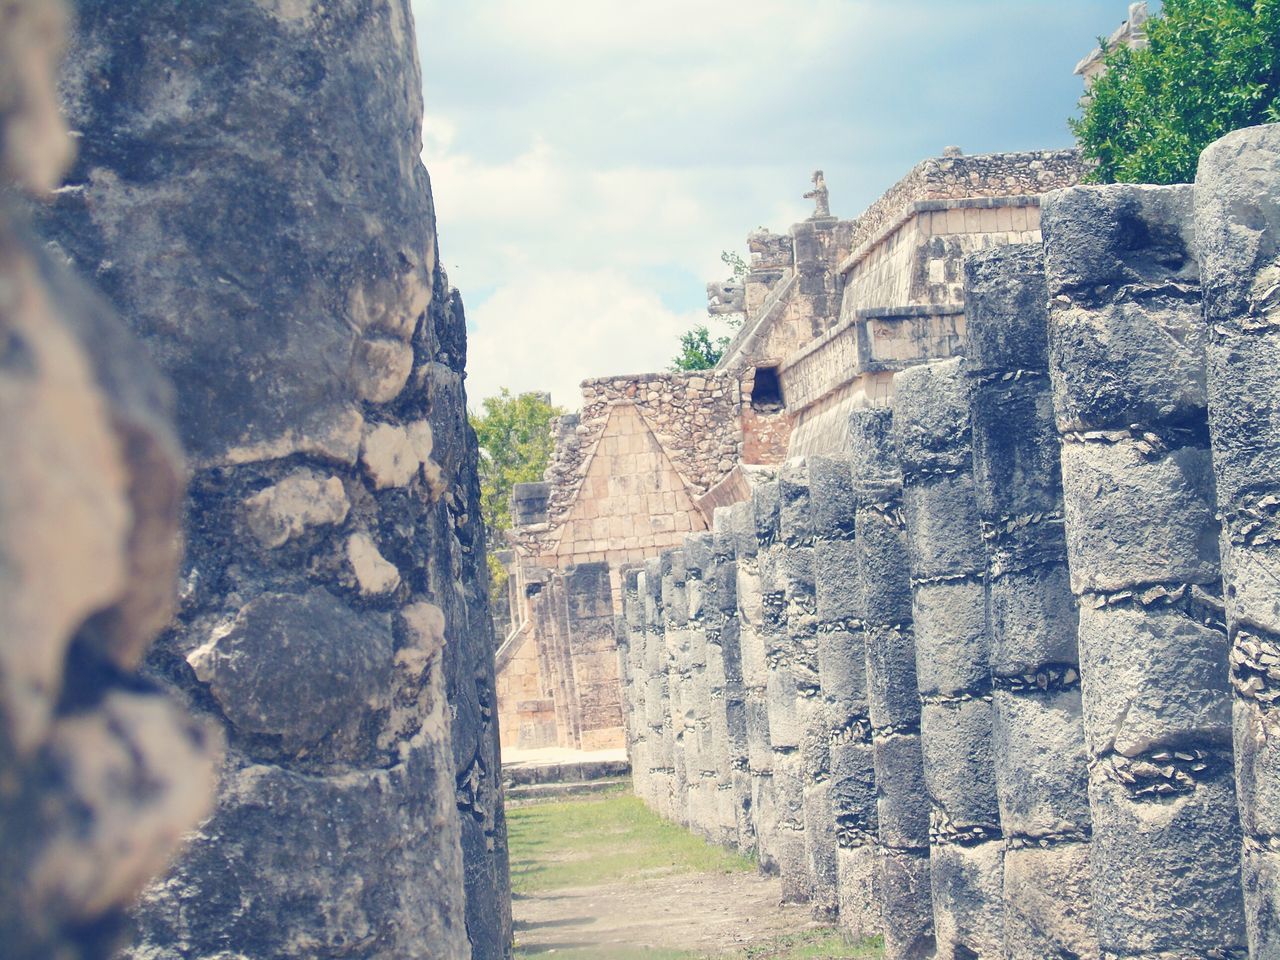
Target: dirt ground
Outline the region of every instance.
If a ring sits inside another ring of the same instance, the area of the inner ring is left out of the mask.
[[[622,880],[586,888],[566,888],[521,895],[514,904],[517,945],[522,956],[562,955],[605,958],[673,956],[733,954],[795,934],[823,929],[810,919],[807,906],[781,906],[780,881],[755,874],[734,874],[691,874]]]

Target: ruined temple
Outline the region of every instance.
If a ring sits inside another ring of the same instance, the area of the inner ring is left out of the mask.
[[[542,483],[518,485],[513,498],[512,628],[498,650],[498,682],[504,746],[522,748],[558,745],[588,750],[624,745],[615,632],[609,616],[621,612],[624,570],[683,542],[685,535],[710,530],[715,509],[742,500],[789,457],[838,451],[847,442],[850,411],[888,401],[894,374],[910,365],[959,353],[965,327],[963,261],[967,254],[1001,245],[1039,241],[1039,196],[1077,181],[1084,170],[1074,151],[1055,151],[967,156],[953,148],[918,164],[860,216],[849,221],[830,216],[821,193],[813,216],[780,235],[759,230],[748,237],[749,270],[743,281],[708,285],[710,311],[744,313],[744,323],[714,370],[601,377],[584,381],[581,410],[557,421],[552,462]]]

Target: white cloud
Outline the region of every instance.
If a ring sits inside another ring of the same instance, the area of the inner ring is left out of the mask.
[[[922,0],[906,8],[896,0],[676,0],[413,0],[423,66],[427,112],[423,155],[433,181],[443,262],[468,303],[471,333],[469,394],[473,403],[501,387],[551,390],[560,404],[577,406],[577,382],[584,377],[663,368],[676,351],[678,334],[703,321],[703,282],[724,276],[720,250],[743,250],[746,233],[759,225],[782,231],[812,209],[801,198],[813,167],[825,169],[835,213],[852,217],[920,159],[953,142],[972,152],[1067,145],[1066,122],[1080,89],[1071,67],[1123,11],[1116,0],[1077,0],[1071,4],[1014,0]]]
[[[468,397],[472,406],[506,386],[515,393],[534,390],[550,391],[555,403],[573,410],[580,405],[579,383],[588,377],[664,370],[676,352],[679,335],[701,320],[697,311],[678,313],[666,308],[654,293],[636,284],[622,271],[603,269],[592,271],[564,270],[521,274],[510,279],[481,304],[467,312],[475,328],[468,345]]]

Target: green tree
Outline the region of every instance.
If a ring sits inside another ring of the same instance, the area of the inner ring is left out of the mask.
[[[552,405],[545,394],[529,393],[514,395],[504,387],[498,396],[486,398],[481,402],[482,414],[470,413],[469,420],[476,433],[480,450],[481,511],[490,534],[489,563],[492,589],[500,590],[506,582],[506,571],[493,555],[500,539],[492,534],[511,529],[510,498],[515,483],[540,481],[554,449],[550,429],[552,419],[565,413],[562,408]]]
[[[708,327],[704,325],[699,325],[681,335],[680,341],[681,351],[673,360],[670,369],[677,372],[710,369],[716,366],[730,342],[730,338],[726,336],[720,337],[713,342]]]
[[[1213,141],[1237,128],[1280,120],[1280,0],[1165,0],[1162,12],[1146,23],[1148,46],[1134,51],[1122,44],[1104,50],[1105,72],[1095,79],[1082,103],[1082,115],[1069,123],[1085,155],[1097,164],[1089,179],[1100,182],[1188,183],[1194,179],[1199,153]]]
[[[720,258],[723,263],[731,269],[731,274],[734,279],[738,281],[743,281],[749,272],[749,267],[745,259],[738,253],[734,251],[725,250],[721,252]]]

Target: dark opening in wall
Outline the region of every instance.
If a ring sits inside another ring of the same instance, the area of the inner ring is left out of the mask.
[[[758,412],[776,412],[783,409],[784,403],[778,368],[777,366],[756,367],[751,396],[751,408]]]

